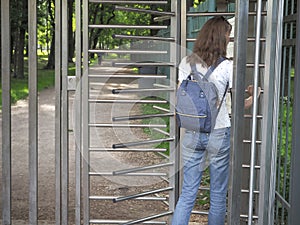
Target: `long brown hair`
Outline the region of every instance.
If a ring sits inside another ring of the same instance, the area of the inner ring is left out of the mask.
[[[232,27],[230,23],[222,16],[217,16],[208,20],[203,26],[199,32],[196,40],[194,44],[193,52],[188,58],[188,62],[193,63],[200,63],[204,66],[210,66],[214,64],[220,56],[226,58],[228,40],[226,36],[228,36],[230,32]]]

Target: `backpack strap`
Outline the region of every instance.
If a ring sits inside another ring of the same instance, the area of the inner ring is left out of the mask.
[[[220,103],[218,107],[218,114],[219,112],[221,107],[227,93],[228,88],[229,86],[229,82],[227,82],[224,94],[223,95]]]
[[[211,65],[205,75],[198,71],[196,67],[196,64],[190,64],[193,76],[194,75],[195,75],[194,78],[195,80],[199,81],[199,78],[201,79],[205,78],[204,79],[208,80],[209,77],[218,65],[226,59],[224,57],[220,57],[216,62],[214,65]],[[227,82],[224,94],[223,95],[220,103],[218,109],[218,113],[224,100],[229,86],[229,82]],[[203,77],[204,78],[201,78],[198,76],[196,75],[199,75]]]
[[[219,64],[225,60],[225,58],[221,57],[219,58],[218,59],[215,64],[211,65],[208,70],[204,77],[208,80],[209,77],[212,73],[217,67]]]
[[[216,62],[215,64],[211,65],[205,75],[204,75],[200,72],[197,70],[196,65],[197,64],[190,64],[193,76],[194,75],[200,75],[202,80],[204,77],[207,81],[209,77],[218,65],[226,59],[222,57],[220,57]],[[200,76],[195,76],[194,79],[198,80],[198,77]]]

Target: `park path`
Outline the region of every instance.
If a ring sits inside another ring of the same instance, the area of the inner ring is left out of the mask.
[[[39,166],[38,170],[39,212],[39,224],[46,225],[50,225],[55,224],[55,138],[55,92],[54,87],[40,91],[38,101],[39,139],[38,160]],[[24,225],[28,224],[28,202],[29,180],[28,173],[29,169],[28,164],[28,99],[17,101],[12,107],[12,212],[13,225]],[[97,205],[91,206],[91,215],[97,217],[100,211],[101,216],[108,219],[113,217],[117,218],[121,215],[130,219],[127,211],[132,211],[139,218],[152,214],[158,213],[168,208],[163,204],[153,203],[146,202],[142,203],[139,202],[138,207],[134,208],[138,204],[132,205],[122,203],[116,207],[112,204]],[[116,195],[127,195],[144,191],[143,187],[137,187],[139,185],[127,186],[128,180],[116,181],[103,177],[91,182],[93,183],[91,191],[99,195],[107,195],[108,193]],[[74,134],[72,131],[72,118],[70,118],[70,127],[69,174],[70,178],[69,187],[70,196],[69,207],[70,224],[73,224],[75,216],[75,155]],[[114,162],[125,162],[124,165],[129,165],[133,167],[147,162],[144,160],[140,160],[140,155],[136,154],[128,154],[125,156],[118,153],[114,156],[105,153],[94,158],[102,165],[106,166],[110,164],[109,160],[113,158]],[[113,82],[107,83],[103,86],[107,90],[114,88],[127,87],[123,80],[115,80]],[[109,113],[102,113],[111,111],[111,106],[103,103],[101,110],[95,110],[96,114],[101,113],[102,118],[112,115]],[[129,141],[128,132],[122,132],[117,134],[120,141],[125,140]],[[104,74],[107,72],[111,73],[114,68],[105,66],[97,67],[97,70],[101,70]],[[96,133],[103,140],[108,140],[111,134],[110,132]],[[143,132],[137,130],[132,137],[144,139],[147,138]],[[151,161],[160,160],[157,155],[148,155]],[[74,95],[70,94],[70,112],[73,109],[72,104],[74,99]],[[129,183],[140,182],[145,181],[137,179],[134,182],[129,180]],[[133,107],[134,113],[138,113],[139,108]],[[161,183],[154,183],[155,188],[160,187]],[[0,166],[0,179],[2,179],[2,169]],[[121,108],[114,111],[121,111],[124,109]],[[0,140],[2,144],[2,135],[0,135]],[[2,163],[2,155],[0,155],[0,160]],[[101,87],[100,92],[105,91]],[[126,72],[126,70],[122,70],[121,73]],[[98,90],[96,85],[94,91]],[[2,126],[2,115],[0,121]]]

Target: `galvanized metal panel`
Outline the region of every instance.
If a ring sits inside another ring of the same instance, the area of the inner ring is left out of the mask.
[[[300,67],[299,69],[300,61],[300,5],[297,1],[297,16],[296,39],[296,52],[295,65],[294,86],[293,119],[292,135],[291,170],[290,198],[290,203],[291,207],[290,211],[288,225],[294,225],[299,224],[300,218],[299,210],[300,206],[300,192],[299,194],[300,186],[300,178],[298,172],[300,169],[299,158],[300,160],[300,140],[299,136],[300,132],[300,117],[299,119],[300,111],[300,97],[299,99],[300,93]]]
[[[277,141],[278,121],[279,105],[278,107],[280,87],[281,65],[281,51],[282,35],[283,5],[284,1],[273,1],[269,3],[266,33],[266,49],[265,64],[264,85],[263,104],[264,108],[263,115],[262,138],[261,154],[260,185],[258,224],[264,225],[265,224],[274,224],[273,214],[274,216],[274,207],[276,175],[276,171]]]
[[[261,16],[262,8],[262,0],[258,0],[257,3],[256,27],[255,42],[255,48],[254,67],[254,71],[253,96],[252,122],[251,143],[251,148],[250,171],[249,191],[248,212],[248,225],[251,225],[252,223],[254,208],[253,204],[254,198],[254,186],[256,178],[255,175],[256,153],[256,149],[257,145],[256,146],[257,132],[257,122],[258,100],[258,92],[259,68],[261,52],[260,40],[261,34],[262,14]]]
[[[227,220],[230,225],[240,224],[241,195],[242,166],[243,152],[240,147],[243,146],[243,136],[240,134],[244,134],[244,93],[246,68],[247,48],[244,47],[247,46],[248,24],[249,1],[236,1],[235,28],[234,58],[234,66],[233,71],[234,75],[232,92],[233,100],[232,111],[231,156],[231,174],[229,186],[229,192],[228,215]]]
[[[61,223],[61,166],[61,107],[62,103],[61,98],[61,56],[61,50],[62,46],[61,37],[61,0],[56,0],[55,3],[55,61],[55,181],[56,191],[55,217],[56,225],[60,225]]]
[[[82,164],[83,162],[82,169],[82,195],[83,201],[82,199],[83,213],[83,225],[88,225],[90,220],[89,213],[90,212],[89,207],[89,180],[90,182],[89,175],[89,125],[89,101],[88,103],[89,95],[88,70],[88,63],[89,59],[88,46],[89,39],[88,32],[88,24],[89,18],[88,16],[89,12],[88,8],[89,6],[88,1],[83,1],[82,12],[82,32],[83,41],[82,45],[83,55],[83,60],[82,83]]]
[[[61,15],[61,19],[62,23],[61,28],[62,28],[61,33],[61,39],[62,45],[61,54],[61,72],[62,82],[61,101],[62,99],[61,116],[61,150],[62,154],[61,155],[62,159],[61,160],[61,167],[62,171],[61,176],[61,208],[62,206],[61,217],[62,215],[61,221],[63,225],[68,225],[69,197],[69,126],[69,119],[68,115],[69,111],[68,90],[68,41],[69,43],[68,36],[68,28],[69,24],[68,19],[68,0],[63,0],[62,2]]]
[[[1,1],[1,66],[2,92],[2,225],[11,225],[11,165],[12,167],[11,160],[11,98],[10,94],[11,84],[10,76],[11,71],[10,62],[11,57],[10,44],[11,33],[10,26],[10,1],[9,0],[5,1]]]
[[[29,48],[29,59],[28,57],[29,75],[29,114],[29,160],[29,224],[33,225],[37,225],[38,221],[38,157],[38,109],[37,86],[37,4],[36,0],[28,0],[28,18]]]
[[[81,38],[82,34],[81,29],[82,28],[81,23],[81,0],[76,0],[75,3],[76,28],[75,39],[76,71],[76,86],[75,91],[76,89],[75,96],[75,133],[75,169],[75,225],[80,225],[81,223],[81,173],[82,157],[81,159],[82,143],[81,137],[82,135],[82,107],[81,109],[82,103],[82,89],[81,77],[82,73],[81,69],[82,63],[81,64],[82,54],[82,49],[81,47],[82,43]]]

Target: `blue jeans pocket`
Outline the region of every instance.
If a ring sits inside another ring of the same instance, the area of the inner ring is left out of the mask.
[[[196,151],[202,151],[206,150],[207,145],[209,140],[209,136],[211,136],[207,133],[201,133],[193,131],[186,131],[182,144],[182,147],[185,149],[190,149]]]

